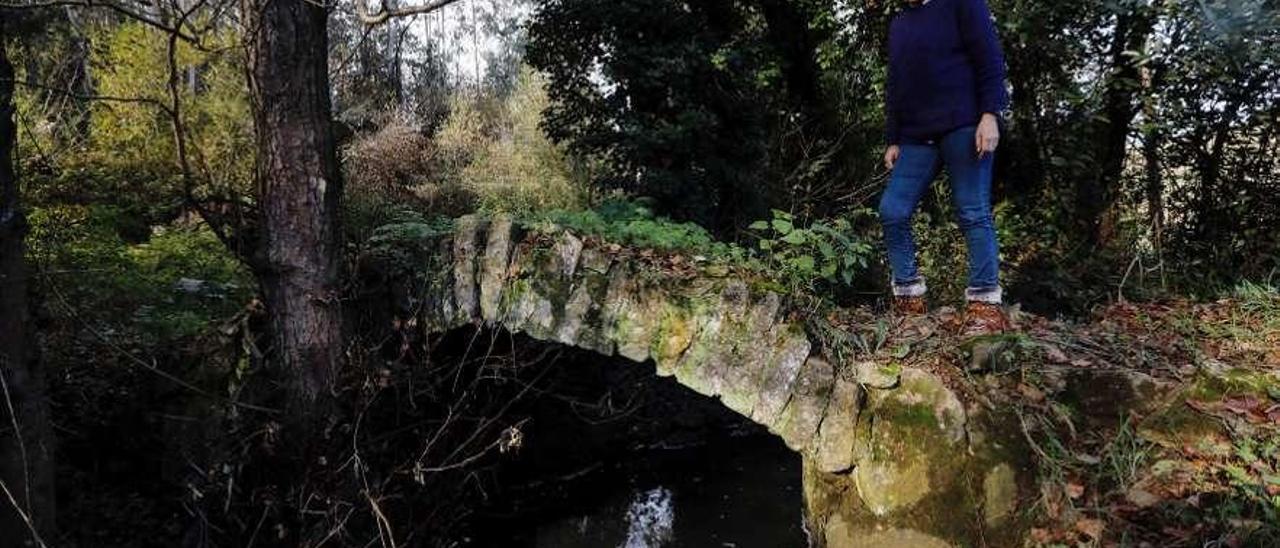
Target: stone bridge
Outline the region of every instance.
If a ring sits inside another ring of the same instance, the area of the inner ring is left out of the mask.
[[[806,328],[803,310],[793,309],[782,295],[741,276],[698,269],[678,274],[646,264],[646,258],[615,246],[589,245],[567,230],[526,231],[510,219],[467,216],[458,220],[452,234],[423,241],[435,275],[414,291],[427,330],[438,333],[482,322],[542,340],[657,364],[656,371],[703,395],[717,397],[726,407],[766,427],[803,456],[806,523],[815,547],[1020,546],[1027,526],[1023,501],[1029,501],[1032,478],[1026,449],[1008,418],[935,374],[915,369],[892,370],[867,363],[842,363],[824,354]]]

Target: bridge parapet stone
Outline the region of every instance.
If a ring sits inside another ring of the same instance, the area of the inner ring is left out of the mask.
[[[480,269],[479,287],[480,291],[479,303],[482,319],[491,323],[500,319],[501,315],[502,293],[506,285],[516,237],[516,227],[511,217],[506,215],[500,215],[493,218],[490,223]]]
[[[479,286],[477,282],[478,258],[485,230],[488,224],[487,220],[475,215],[467,215],[456,220],[453,241],[453,266],[455,321],[462,323],[472,322],[480,317],[479,300]]]
[[[771,291],[767,291],[750,304],[750,308],[742,312],[742,333],[734,338],[734,345],[727,364],[723,370],[720,390],[721,398],[725,405],[748,418],[759,400],[762,383],[776,352],[778,338],[776,329],[781,301],[779,296]]]
[[[715,317],[703,323],[690,354],[694,359],[686,360],[676,369],[676,377],[679,382],[706,396],[724,396],[726,387],[725,379],[733,365],[735,349],[743,338],[750,336],[745,325],[745,316],[749,306],[750,296],[748,286],[740,280],[726,280],[721,283],[712,304],[703,311]]]
[[[750,417],[754,421],[776,431],[783,410],[792,394],[792,389],[800,372],[812,350],[812,344],[808,336],[800,326],[793,324],[778,324],[771,331],[771,337],[774,342],[767,351],[771,358],[760,377],[761,381],[755,405],[751,408]]]
[[[835,384],[835,371],[833,365],[821,357],[813,356],[804,363],[795,382],[790,399],[786,403],[780,415],[776,428],[771,428],[793,450],[804,453],[809,449],[823,419],[832,390]]]
[[[811,450],[814,461],[822,471],[830,473],[840,473],[849,471],[854,465],[856,459],[854,453],[858,431],[858,423],[865,397],[865,390],[856,382],[837,377],[816,439]]]

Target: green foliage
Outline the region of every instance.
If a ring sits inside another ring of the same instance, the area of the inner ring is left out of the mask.
[[[844,218],[797,227],[795,216],[776,210],[773,219],[752,224],[752,229],[762,232],[755,249],[717,240],[705,229],[695,223],[675,221],[655,214],[652,200],[633,200],[613,198],[605,201],[595,209],[579,211],[550,211],[531,219],[530,224],[539,231],[562,227],[618,245],[692,255],[697,261],[716,266],[717,271],[727,266],[754,273],[760,277],[760,281],[774,286],[781,291],[821,298],[815,291],[820,284],[848,285],[867,268],[874,248],[852,230],[850,221]]]
[[[458,100],[438,139],[441,148],[468,159],[460,174],[463,186],[475,196],[477,208],[484,211],[526,214],[539,210],[581,208],[585,203],[586,195],[575,166],[562,147],[551,143],[539,128],[540,117],[548,104],[544,77],[526,68],[520,72],[514,88],[499,105],[495,121],[479,120],[475,102]],[[475,139],[478,129],[491,124],[495,126],[480,134],[484,139]]]
[[[1280,494],[1272,495],[1269,490],[1280,485],[1280,441],[1273,437],[1260,439],[1250,437],[1237,440],[1233,448],[1234,462],[1223,467],[1231,484],[1243,498],[1257,507],[1263,522],[1273,524],[1280,523]]]
[[[723,237],[768,213],[769,206],[789,207],[792,198],[803,201],[802,209],[830,213],[835,190],[828,182],[865,179],[868,175],[847,168],[869,158],[869,148],[841,123],[827,93],[844,93],[839,82],[825,87],[815,63],[820,31],[808,23],[817,12],[829,14],[834,7],[809,2],[735,3],[690,3],[671,0],[628,0],[604,3],[593,0],[555,0],[543,3],[530,24],[529,63],[548,75],[551,101],[543,124],[550,136],[576,154],[602,160],[606,169],[598,184],[654,197],[663,212],[676,218],[694,220]],[[796,188],[812,194],[799,198]]]
[[[1233,296],[1241,301],[1242,308],[1246,311],[1259,314],[1276,322],[1280,322],[1280,289],[1268,283],[1256,283],[1245,279],[1237,285],[1232,292]]]
[[[795,289],[813,289],[814,281],[842,282],[846,285],[853,283],[854,277],[866,269],[873,252],[872,245],[853,232],[849,220],[841,218],[828,223],[814,222],[805,227],[797,226],[795,215],[774,209],[772,220],[755,222],[748,228],[761,234],[757,245],[769,270],[777,273]],[[861,215],[869,215],[870,211],[862,211]]]
[[[356,243],[365,241],[382,218],[407,205],[432,215],[455,216],[474,211],[503,212],[527,215],[540,210],[581,209],[589,197],[581,181],[584,166],[566,155],[562,147],[552,144],[538,129],[538,121],[546,100],[543,77],[527,69],[521,72],[513,89],[505,96],[458,93],[452,97],[449,115],[434,136],[412,112],[400,110],[384,114],[375,130],[356,136],[343,150],[344,170],[348,182],[345,213],[353,220],[350,230]]]
[[[598,208],[587,210],[554,210],[534,217],[534,228],[551,224],[569,228],[586,235],[595,236],[620,245],[674,252],[702,253],[715,258],[743,257],[742,250],[732,245],[717,241],[702,227],[693,223],[676,221],[655,215],[651,201],[618,199],[605,200]]]
[[[431,275],[427,260],[438,250],[431,246],[453,229],[453,218],[429,217],[404,207],[391,211],[371,233],[362,246],[364,255],[386,270],[385,274],[394,276],[418,277]]]
[[[125,211],[111,206],[58,206],[33,208],[30,215],[29,256],[36,269],[39,286],[50,296],[47,307],[53,316],[72,323],[83,322],[100,332],[110,332],[122,342],[152,345],[166,344],[203,333],[218,322],[238,311],[253,293],[254,286],[246,271],[208,229],[202,226],[158,228],[140,243],[130,243],[120,236],[121,226],[135,221]]]
[[[91,26],[86,33],[93,45],[88,60],[93,89],[83,92],[107,98],[85,102],[83,124],[44,124],[40,120],[61,115],[54,105],[65,105],[67,97],[47,95],[38,89],[20,88],[18,101],[22,140],[20,161],[30,166],[25,170],[31,203],[88,203],[111,204],[133,213],[142,224],[170,220],[180,209],[185,196],[170,108],[168,46],[166,36],[141,23],[129,22],[113,25]],[[194,195],[244,196],[250,194],[254,156],[252,124],[241,53],[236,48],[238,36],[229,29],[206,35],[206,52],[178,40],[174,54],[178,77],[178,107],[186,138]],[[37,78],[44,75],[33,72],[22,77]]]

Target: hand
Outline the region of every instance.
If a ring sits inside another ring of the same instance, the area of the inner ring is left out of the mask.
[[[884,156],[885,168],[891,171],[898,161],[900,154],[900,149],[899,145],[891,145],[887,147]]]
[[[975,144],[978,157],[982,158],[988,154],[993,153],[996,149],[1000,138],[998,125],[996,116],[989,113],[984,113],[977,127],[975,135]]]

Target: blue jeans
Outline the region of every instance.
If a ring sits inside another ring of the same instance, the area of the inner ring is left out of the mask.
[[[892,270],[895,295],[918,295],[924,293],[924,283],[918,271],[915,243],[911,227],[911,220],[919,202],[943,165],[948,170],[958,223],[965,236],[968,250],[968,299],[1000,302],[998,247],[990,198],[993,158],[990,153],[979,159],[975,150],[975,126],[955,130],[936,139],[916,140],[904,139],[900,147],[900,155],[881,200],[879,209]]]

